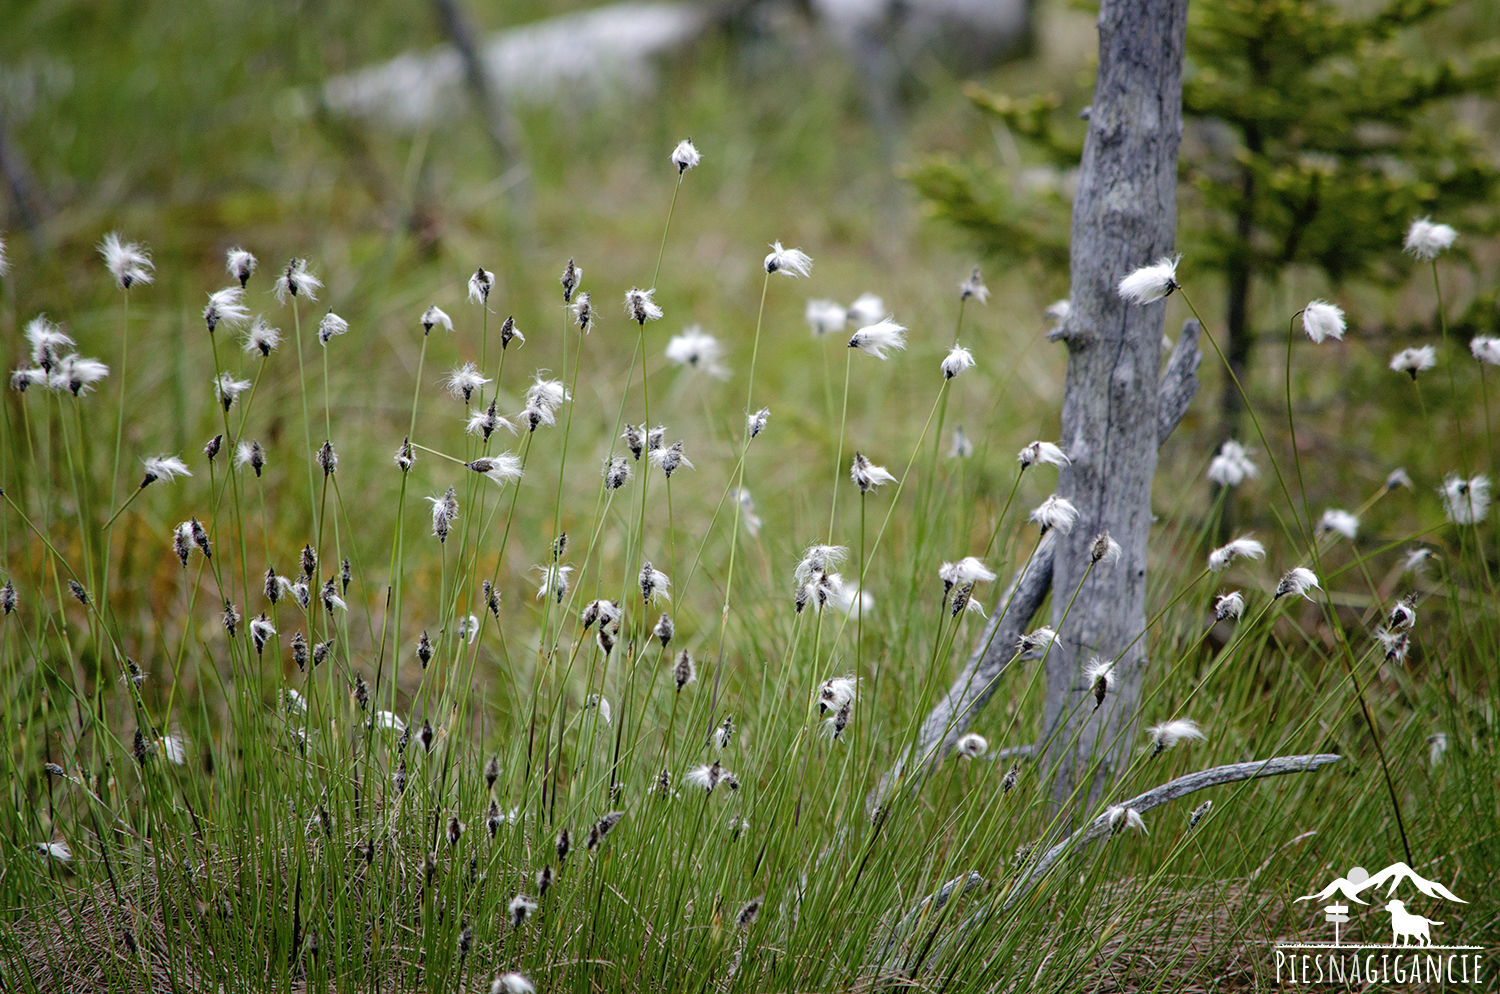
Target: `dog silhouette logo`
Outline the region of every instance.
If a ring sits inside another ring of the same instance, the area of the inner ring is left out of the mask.
[[[1408,912],[1403,901],[1396,899],[1386,903],[1385,908],[1391,915],[1392,934],[1392,946],[1397,944],[1429,946],[1431,942],[1429,927],[1433,925],[1444,925],[1443,921],[1436,921]]]

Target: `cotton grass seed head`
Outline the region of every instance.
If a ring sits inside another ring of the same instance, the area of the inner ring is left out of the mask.
[[[523,894],[518,894],[509,902],[508,911],[511,922],[513,928],[520,928],[531,914],[537,909],[537,904]]]
[[[451,317],[445,312],[432,303],[424,312],[420,320],[424,328],[424,334],[429,334],[434,326],[440,325],[450,332],[454,330]]]
[[[966,369],[973,367],[975,363],[972,353],[966,348],[955,345],[949,352],[940,365],[945,380],[950,380]]]
[[[685,648],[677,656],[672,669],[673,681],[677,692],[680,693],[686,685],[695,681],[696,673],[693,658]]]
[[[324,286],[321,280],[309,271],[307,259],[292,258],[278,277],[274,286],[274,292],[278,302],[284,305],[289,297],[304,297],[310,301],[317,301],[316,292]]]
[[[991,570],[978,557],[968,556],[956,562],[943,562],[938,571],[939,578],[943,580],[945,595],[952,587],[971,585],[978,582],[989,582],[996,579],[996,574]]]
[[[629,461],[623,457],[615,457],[606,460],[602,472],[607,492],[617,490],[625,485],[630,479],[633,473]]]
[[[1475,475],[1467,480],[1456,474],[1450,474],[1438,489],[1448,520],[1456,525],[1478,525],[1486,519],[1491,501],[1491,482],[1487,476]]]
[[[244,288],[237,286],[232,286],[209,294],[209,298],[202,315],[208,331],[213,333],[221,323],[227,327],[238,327],[250,319],[250,313],[244,302]]]
[[[638,577],[638,581],[643,601],[648,604],[661,600],[670,600],[669,588],[670,580],[666,574],[656,569],[650,561],[646,561],[641,567]]]
[[[654,288],[648,289],[634,287],[625,294],[624,301],[624,309],[627,316],[642,326],[648,321],[659,320],[663,315],[663,310],[653,301]]]
[[[226,412],[231,409],[241,394],[251,389],[252,381],[235,379],[230,373],[226,372],[219,375],[214,382],[215,394]],[[223,436],[219,436],[221,442]]]
[[[468,280],[468,300],[472,303],[478,304],[482,306],[486,304],[494,284],[494,274],[486,270],[482,267],[478,267],[475,272]]]
[[[56,365],[48,381],[49,388],[58,391],[67,391],[77,398],[89,394],[95,385],[109,374],[109,367],[99,360],[72,354],[63,357]]]
[[[517,429],[516,425],[498,413],[497,404],[499,399],[493,398],[485,410],[472,410],[466,422],[466,434],[479,435],[483,441],[488,441],[491,435],[502,428],[515,435]]]
[[[680,176],[688,170],[696,167],[701,162],[701,155],[690,139],[684,139],[674,148],[670,156],[671,163],[677,167]]]
[[[1477,336],[1470,341],[1470,350],[1475,359],[1490,365],[1500,365],[1500,338],[1484,336]]]
[[[874,323],[861,327],[849,339],[848,346],[879,359],[886,361],[888,350],[905,350],[907,329],[889,318],[884,318]]]
[[[1176,271],[1181,255],[1163,257],[1153,264],[1139,268],[1121,279],[1117,288],[1119,296],[1125,301],[1145,305],[1164,298],[1181,287],[1176,278]]]
[[[535,994],[535,988],[525,976],[516,972],[509,972],[498,975],[490,986],[490,994]]]
[[[771,245],[772,251],[764,258],[764,269],[767,274],[778,273],[793,278],[809,276],[813,261],[807,254],[796,248],[784,248],[778,240]]]
[[[1221,595],[1216,599],[1214,608],[1216,621],[1238,619],[1243,614],[1244,606],[1244,597],[1239,591],[1232,591]]]
[[[1235,440],[1226,440],[1220,447],[1219,451],[1210,462],[1207,474],[1209,481],[1221,487],[1236,487],[1248,478],[1256,478],[1259,474],[1259,469],[1250,457],[1250,450]]]
[[[282,336],[281,330],[271,326],[261,316],[256,316],[242,338],[242,351],[247,354],[259,353],[263,358],[268,356],[281,344]]]
[[[154,482],[159,481],[170,482],[178,477],[193,475],[183,460],[177,456],[162,455],[143,459],[144,475],[140,487],[144,488]]]
[[[338,456],[330,440],[325,440],[316,453],[316,462],[325,475],[329,476],[336,472],[338,463]]]
[[[1106,808],[1106,818],[1111,834],[1118,834],[1127,829],[1137,830],[1145,834],[1149,834],[1139,813],[1133,808],[1117,805]]]
[[[1308,591],[1319,588],[1319,582],[1317,576],[1311,570],[1304,567],[1295,567],[1287,572],[1280,582],[1274,595],[1276,599],[1289,595],[1299,595],[1311,600]]]
[[[1318,531],[1326,533],[1330,532],[1338,534],[1352,541],[1357,535],[1359,520],[1355,514],[1346,510],[1330,508],[1325,511],[1318,525]]]
[[[1394,630],[1408,630],[1413,627],[1416,619],[1415,596],[1414,592],[1394,605],[1388,617],[1387,623],[1388,627]]]
[[[858,679],[852,676],[843,676],[826,679],[819,687],[817,697],[820,713],[825,714],[831,711],[836,711],[855,701],[858,694]]]
[[[669,480],[674,472],[681,467],[693,469],[693,464],[684,455],[684,440],[679,440],[670,446],[653,448],[648,454],[650,462],[660,468]]]
[[[675,626],[670,615],[664,612],[660,616],[652,631],[652,636],[658,640],[664,649],[669,645],[675,634]]]
[[[137,243],[123,241],[118,233],[112,232],[105,236],[98,247],[108,269],[120,289],[128,290],[137,285],[147,285],[153,282],[154,265],[147,249]]]
[[[466,362],[462,365],[450,371],[443,381],[443,385],[455,399],[462,399],[465,404],[469,403],[473,392],[492,380],[483,376],[477,366],[471,362]]]
[[[483,476],[502,487],[508,482],[519,480],[524,474],[521,458],[511,453],[501,453],[495,456],[481,458],[465,464],[470,470]]]
[[[249,278],[256,270],[258,262],[255,256],[244,248],[236,247],[226,251],[226,271],[233,278],[239,281],[242,288],[247,284]]]
[[[768,422],[770,412],[768,407],[763,407],[747,416],[747,430],[749,438],[755,438],[764,430]]]
[[[882,320],[889,315],[882,298],[870,292],[865,292],[855,299],[848,309],[848,320],[858,327],[874,324]]]
[[[59,360],[76,343],[60,326],[51,321],[43,314],[36,317],[26,324],[25,335],[29,345],[31,362],[45,373],[49,373]],[[47,381],[45,374],[41,382]]]
[[[1395,354],[1390,361],[1389,368],[1394,371],[1408,373],[1414,382],[1417,377],[1418,373],[1435,367],[1436,361],[1436,352],[1434,347],[1429,345],[1419,347],[1403,349]]]
[[[962,425],[955,425],[951,436],[948,458],[967,458],[973,455],[974,445],[964,432]]]
[[[987,303],[989,292],[982,279],[979,266],[975,266],[969,279],[959,285],[960,301],[966,301],[971,298],[982,304]]]
[[[1057,444],[1043,441],[1035,441],[1021,449],[1017,456],[1017,461],[1020,462],[1023,470],[1037,464],[1047,464],[1061,467],[1071,463],[1070,459]]]
[[[1302,313],[1302,323],[1304,331],[1313,342],[1320,343],[1330,338],[1341,341],[1346,329],[1344,312],[1337,306],[1320,299],[1307,304]]]
[[[1148,728],[1148,735],[1153,745],[1153,756],[1174,747],[1181,742],[1191,740],[1204,740],[1205,736],[1196,722],[1189,719],[1176,719]]]
[[[1057,639],[1056,633],[1051,627],[1045,626],[1018,637],[1016,647],[1019,657],[1024,660],[1040,659]]]
[[[543,599],[550,594],[555,596],[557,603],[561,604],[564,599],[569,588],[569,576],[573,570],[572,565],[562,564],[556,564],[548,566],[535,565],[530,569],[541,572],[542,576],[538,586],[537,599]]]
[[[575,292],[580,284],[582,275],[582,268],[575,265],[574,259],[570,258],[559,281],[562,287],[564,303],[570,303]]]
[[[1065,535],[1070,533],[1079,515],[1075,506],[1069,501],[1053,493],[1030,513],[1028,520],[1040,525],[1043,533],[1052,528]]]
[[[247,442],[242,441],[237,445],[235,459],[237,466],[242,467],[248,465],[254,472],[257,478],[261,477],[266,464],[266,458],[264,450],[257,439]]]
[[[817,338],[842,331],[846,325],[848,314],[846,308],[834,301],[823,299],[808,300],[803,316],[813,336]]]
[[[1409,489],[1414,489],[1414,485],[1410,476],[1404,468],[1399,467],[1391,471],[1386,480],[1385,485],[1386,490],[1390,491],[1402,487]]]
[[[1191,812],[1189,824],[1189,830],[1195,828],[1211,811],[1213,804],[1213,800],[1207,800]]]
[[[861,453],[856,452],[851,467],[850,475],[862,494],[867,493],[874,489],[887,483],[896,482],[896,477],[883,467],[874,464]]]
[[[985,737],[976,733],[968,733],[961,737],[953,748],[961,757],[972,759],[981,757],[988,751],[989,743]]]
[[[1385,659],[1399,664],[1404,662],[1410,647],[1410,633],[1406,631],[1396,631],[1383,628],[1378,628],[1374,634],[1381,647]]]
[[[1094,711],[1102,705],[1107,694],[1115,686],[1115,677],[1113,672],[1114,660],[1106,660],[1099,657],[1092,657],[1083,671],[1085,689],[1095,700]]]
[[[1123,552],[1122,547],[1106,531],[1097,536],[1090,549],[1091,563],[1103,563],[1107,565],[1112,565],[1121,559]]]
[[[722,363],[723,350],[718,340],[695,324],[670,340],[665,351],[665,356],[669,362],[703,372],[716,379],[727,379],[731,373]]]
[[[1236,559],[1243,558],[1257,560],[1264,558],[1265,554],[1264,546],[1258,541],[1246,536],[1242,536],[1212,551],[1208,561],[1210,572],[1220,572]]]
[[[1430,261],[1451,247],[1456,240],[1457,232],[1447,224],[1433,223],[1429,217],[1415,219],[1409,227],[1404,243],[1404,251],[1423,261]]]
[[[450,532],[452,523],[459,517],[459,504],[454,486],[450,486],[442,496],[430,496],[425,499],[431,504],[432,526],[432,534],[439,539],[440,543],[445,543]]]

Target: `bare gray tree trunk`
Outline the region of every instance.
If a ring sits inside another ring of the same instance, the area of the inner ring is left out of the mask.
[[[1102,0],[1099,18],[1099,69],[1074,204],[1071,237],[1071,309],[1061,335],[1069,349],[1062,420],[1062,446],[1073,462],[1059,473],[1059,490],[1081,513],[1070,534],[1058,537],[1053,564],[1053,622],[1061,637],[1048,656],[1043,761],[1054,775],[1054,798],[1064,802],[1081,785],[1083,799],[1092,799],[1132,745],[1144,663],[1146,559],[1158,438],[1158,376],[1165,305],[1136,306],[1122,301],[1115,290],[1123,275],[1172,251],[1176,221],[1176,164],[1181,132],[1181,77],[1187,0]],[[1115,661],[1111,691],[1098,711],[1081,672],[1092,656]],[[1090,569],[1089,549],[1097,535],[1106,529],[1123,548],[1122,560]]]

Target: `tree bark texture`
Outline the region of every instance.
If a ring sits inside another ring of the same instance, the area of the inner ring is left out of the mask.
[[[1080,519],[1068,534],[1058,536],[1053,563],[1053,625],[1061,635],[1048,656],[1042,760],[1054,776],[1054,798],[1064,802],[1081,786],[1080,800],[1092,799],[1132,745],[1144,667],[1146,563],[1158,438],[1158,382],[1165,303],[1141,306],[1123,301],[1115,289],[1123,276],[1172,252],[1176,221],[1177,156],[1181,135],[1181,78],[1187,0],[1103,0],[1098,21],[1099,69],[1073,209],[1071,240],[1071,309],[1062,337],[1069,348],[1062,419],[1062,446],[1073,462],[1059,473],[1059,493],[1077,507]],[[1115,661],[1111,690],[1098,710],[1081,672],[1092,657]],[[1096,536],[1106,529],[1123,548],[1122,560],[1090,569],[1089,549]]]

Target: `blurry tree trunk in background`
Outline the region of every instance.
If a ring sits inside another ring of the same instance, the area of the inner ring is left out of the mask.
[[[1158,437],[1158,385],[1165,304],[1129,305],[1115,291],[1121,277],[1172,252],[1176,221],[1177,157],[1181,134],[1181,79],[1187,0],[1103,0],[1098,20],[1099,70],[1073,208],[1071,236],[1071,312],[1059,334],[1069,347],[1060,443],[1073,462],[1059,473],[1059,490],[1081,513],[1071,533],[1058,536],[1054,561],[1052,622],[1061,635],[1047,657],[1043,762],[1054,779],[1054,798],[1064,802],[1078,787],[1080,801],[1092,798],[1132,750],[1144,668],[1146,562]],[[1115,661],[1111,690],[1099,709],[1081,672],[1092,657]],[[1090,547],[1106,529],[1124,549],[1120,562],[1090,567]]]

